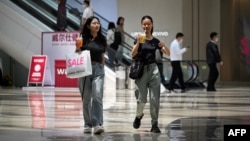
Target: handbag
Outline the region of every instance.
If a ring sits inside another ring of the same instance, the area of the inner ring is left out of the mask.
[[[129,76],[131,79],[138,79],[142,77],[143,73],[143,69],[144,65],[141,59],[142,53],[143,52],[138,52],[133,58],[132,63],[130,67]]]
[[[85,50],[80,52],[70,53],[66,54],[66,77],[71,78],[77,78],[84,77],[90,75],[92,75],[92,68],[90,55],[90,51],[89,50]]]

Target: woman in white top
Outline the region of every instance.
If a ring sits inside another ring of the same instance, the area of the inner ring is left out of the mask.
[[[84,25],[86,21],[89,17],[94,16],[94,12],[92,8],[91,9],[89,0],[84,0],[83,5],[82,5],[84,12],[83,10],[82,21],[82,27]]]
[[[107,49],[110,65],[110,66],[114,71],[115,67],[115,64],[117,64],[117,60],[115,58],[116,51],[112,48],[111,49],[112,44],[114,41],[114,34],[116,29],[115,24],[114,22],[109,22],[108,26],[107,37],[106,35],[107,43],[109,46],[109,48]]]
[[[107,37],[106,35],[108,45],[111,45],[109,44],[113,43],[114,39],[115,25],[114,22],[109,22],[107,34]]]

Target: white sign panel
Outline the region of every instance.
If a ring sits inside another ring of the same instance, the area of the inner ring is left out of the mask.
[[[75,41],[78,36],[79,38],[79,32],[43,32],[42,35],[42,54],[48,56],[49,63],[47,63],[51,66],[49,66],[52,79],[52,85],[55,85],[55,60],[65,60],[66,56],[65,58],[66,53],[74,52],[76,47],[75,46]],[[49,84],[44,84],[47,85],[51,85]]]

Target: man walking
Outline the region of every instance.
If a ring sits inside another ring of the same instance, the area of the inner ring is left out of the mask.
[[[223,60],[222,62],[220,54],[219,52],[217,43],[218,41],[218,33],[214,32],[213,31],[210,35],[211,41],[207,43],[206,48],[206,55],[207,63],[209,67],[209,71],[208,82],[207,90],[208,92],[212,92],[216,91],[215,87],[215,83],[219,75],[219,73],[216,64],[219,63],[220,63],[221,66],[223,66]]]
[[[177,38],[173,40],[170,46],[170,56],[171,64],[173,69],[172,70],[172,75],[170,81],[169,87],[168,88],[169,92],[174,91],[174,85],[177,79],[178,78],[180,86],[181,86],[181,93],[184,93],[186,91],[185,88],[183,77],[183,73],[181,68],[182,54],[186,52],[189,49],[187,48],[183,48],[181,47],[183,40],[184,34],[182,33],[177,33],[176,37]]]

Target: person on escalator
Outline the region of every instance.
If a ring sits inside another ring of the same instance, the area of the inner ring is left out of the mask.
[[[117,22],[117,27],[116,25],[117,32],[118,30],[121,34],[121,43],[124,42],[125,42],[125,37],[124,26],[125,18],[123,17],[118,17]]]
[[[115,38],[114,35],[116,30],[115,23],[113,22],[109,22],[108,26],[107,37],[106,35],[107,40],[107,44],[108,44],[110,48],[107,49],[109,60],[111,69],[115,70],[115,64],[117,64],[116,58],[115,57],[116,51],[113,47]]]
[[[175,92],[174,89],[174,85],[177,79],[178,78],[181,88],[181,93],[184,93],[186,91],[184,83],[183,74],[181,67],[182,55],[184,53],[187,51],[188,51],[188,47],[184,47],[184,48],[181,47],[182,45],[184,34],[182,33],[177,33],[176,37],[177,38],[173,40],[170,46],[170,57],[172,68],[172,73],[168,89],[170,94],[172,91]]]
[[[94,16],[94,14],[93,10],[90,6],[90,4],[89,0],[84,0],[83,5],[82,5],[84,12],[83,10],[82,21],[82,27],[84,25],[86,21],[89,17]]]
[[[58,5],[57,18],[57,31],[66,31],[67,23],[66,7],[66,4],[67,0],[57,0]]]

